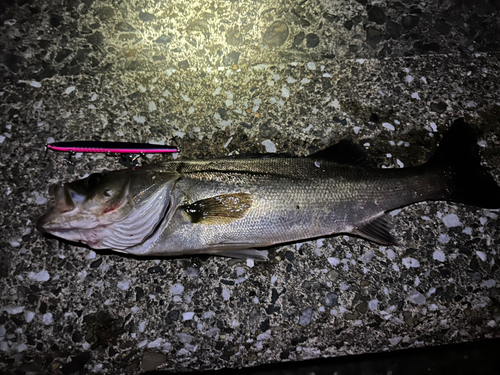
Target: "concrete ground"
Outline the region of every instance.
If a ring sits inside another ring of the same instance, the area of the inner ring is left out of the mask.
[[[444,202],[423,202],[390,213],[397,246],[384,247],[359,238],[344,235],[270,248],[268,263],[205,256],[168,259],[141,259],[72,245],[40,234],[34,226],[48,204],[48,186],[52,183],[77,179],[93,172],[122,168],[115,159],[96,155],[76,155],[69,163],[66,155],[43,152],[45,143],[67,140],[160,142],[181,146],[180,159],[198,159],[259,152],[286,152],[304,156],[347,138],[362,146],[379,167],[400,168],[424,163],[435,149],[442,134],[456,118],[463,117],[476,129],[483,163],[500,182],[500,6],[497,0],[428,2],[348,0],[274,1],[100,1],[10,0],[1,4],[0,27],[0,373],[136,373],[158,370],[177,372],[245,367],[491,340],[500,337],[499,270],[500,228],[497,211]],[[165,160],[169,157],[155,157],[147,162]]]

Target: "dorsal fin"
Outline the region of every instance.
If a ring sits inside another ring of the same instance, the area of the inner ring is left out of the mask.
[[[322,160],[334,162],[339,164],[362,165],[368,165],[368,158],[365,152],[357,145],[348,140],[341,140],[340,142],[325,149],[319,151],[308,156],[309,158]]]
[[[274,158],[295,158],[298,156],[288,153],[266,153],[260,154],[256,153],[252,153],[250,154],[242,154],[227,156],[221,157],[215,159],[247,159]]]
[[[359,166],[371,166],[371,161],[363,149],[349,140],[341,140],[336,144],[307,156],[307,158],[334,162],[338,164],[347,164]],[[222,160],[249,159],[299,158],[299,156],[287,153],[269,153],[257,154],[253,153],[249,154],[241,154],[214,158],[211,160]],[[148,167],[140,167],[140,169],[147,168]],[[133,169],[139,169],[137,167]]]
[[[316,152],[308,156],[308,158],[334,162],[340,164],[362,165],[367,167],[369,161],[365,151],[351,141],[347,140],[340,140],[337,144],[330,146],[325,149]],[[241,159],[252,158],[295,158],[298,156],[288,153],[267,153],[265,154],[249,154],[235,155],[228,157],[223,157],[226,158],[236,159],[243,158]]]

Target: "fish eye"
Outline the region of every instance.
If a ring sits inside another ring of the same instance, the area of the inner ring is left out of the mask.
[[[112,196],[113,192],[111,189],[108,188],[104,190],[103,194],[104,196],[109,198],[110,197]]]
[[[96,187],[99,183],[102,177],[102,174],[98,173],[94,173],[89,176],[86,182],[86,186],[90,189],[92,189]]]

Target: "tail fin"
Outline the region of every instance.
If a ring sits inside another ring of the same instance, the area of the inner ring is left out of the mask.
[[[447,200],[485,208],[500,208],[500,187],[486,169],[480,165],[480,161],[476,136],[474,131],[471,126],[462,119],[457,119],[450,128],[444,135],[437,150],[428,163],[428,165],[437,168],[443,172],[446,179],[448,195]]]

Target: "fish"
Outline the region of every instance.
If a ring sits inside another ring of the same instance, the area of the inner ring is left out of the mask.
[[[353,143],[342,142],[306,157],[292,157],[285,155],[217,158],[205,160],[177,160],[129,169],[93,174],[80,180],[52,185],[48,190],[55,202],[37,222],[37,228],[40,232],[97,249],[107,249],[138,256],[184,256],[204,254],[263,260],[268,258],[262,248],[340,234],[354,235],[384,245],[396,244],[386,212],[423,201],[446,201],[486,208],[500,208],[500,186],[481,163],[475,130],[462,119],[457,119],[443,136],[433,156],[423,165],[401,168],[378,168],[367,165],[365,153]]]

